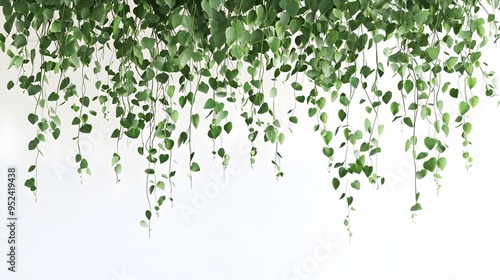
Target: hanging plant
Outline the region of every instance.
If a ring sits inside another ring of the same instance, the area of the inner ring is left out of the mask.
[[[116,151],[109,155],[118,180],[121,170],[120,142],[124,139],[136,139],[140,146],[137,151],[149,165],[144,171],[149,205],[141,225],[150,229],[152,215],[168,202],[173,205],[172,191],[176,180],[175,152],[185,146],[189,151],[189,178],[201,170],[194,148],[193,130],[204,130],[214,148],[210,151],[225,169],[231,158],[224,148],[224,135],[230,134],[234,125],[228,107],[237,106],[248,132],[250,164],[254,164],[257,151],[255,141],[260,138],[274,146],[275,157],[272,161],[278,178],[282,176],[280,148],[285,139],[285,129],[299,123],[298,107],[306,108],[308,117],[316,120],[313,130],[324,140],[322,150],[332,177],[333,188],[340,191],[348,209],[345,224],[350,234],[350,217],[355,194],[364,179],[378,188],[386,181],[377,171],[376,159],[382,150],[377,139],[385,127],[379,118],[386,112],[393,118],[391,124],[406,126],[411,135],[404,143],[404,148],[413,157],[415,201],[411,208],[414,216],[421,208],[417,180],[432,175],[439,189],[441,174],[446,165],[446,138],[452,128],[462,131],[463,155],[468,167],[473,159],[467,151],[472,126],[469,115],[481,98],[494,96],[493,73],[482,59],[481,49],[498,38],[498,22],[495,16],[499,0],[431,0],[388,1],[292,0],[203,0],[199,1],[163,0],[106,1],[102,0],[0,0],[4,18],[3,30],[0,36],[0,48],[11,58],[7,68],[19,68],[18,80],[7,83],[8,91],[16,86],[36,101],[36,107],[27,117],[37,132],[27,147],[35,153],[34,162],[28,170],[32,175],[24,184],[37,196],[37,161],[47,137],[59,138],[63,121],[74,125],[77,169],[81,178],[91,173],[91,166],[80,148],[81,136],[92,132],[94,122],[100,118],[116,119],[119,124],[109,137],[117,140]],[[277,96],[288,98],[295,104],[287,113],[287,119],[281,121],[276,115],[276,110],[283,110]],[[364,125],[359,126],[351,121],[352,109],[365,110]],[[61,119],[57,113],[62,106],[70,107],[76,113],[73,119]],[[88,90],[88,79],[94,73],[98,78],[94,90]],[[280,92],[275,85],[283,81],[291,92]],[[204,116],[208,116],[208,125],[202,126]],[[429,128],[423,135],[417,127]]]

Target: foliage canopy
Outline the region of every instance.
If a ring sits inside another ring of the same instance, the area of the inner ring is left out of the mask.
[[[59,137],[62,121],[58,115],[58,107],[68,104],[76,113],[71,122],[77,132],[75,139],[79,152],[75,155],[79,174],[90,173],[90,166],[79,146],[80,137],[93,131],[92,121],[98,118],[117,118],[119,125],[110,136],[118,142],[123,138],[140,139],[138,152],[150,164],[146,171],[149,208],[141,225],[150,227],[152,212],[158,212],[166,200],[173,202],[172,192],[175,176],[174,151],[186,145],[189,150],[189,176],[201,170],[193,148],[193,131],[202,128],[213,143],[212,152],[225,169],[231,158],[224,148],[223,136],[232,132],[233,124],[228,106],[237,106],[248,129],[248,139],[252,144],[249,153],[252,165],[258,150],[253,142],[260,137],[275,146],[274,164],[277,177],[282,177],[279,149],[285,138],[285,128],[296,124],[301,116],[296,111],[297,106],[306,108],[308,116],[318,121],[314,128],[324,141],[322,151],[333,174],[332,187],[342,190],[341,199],[345,201],[348,209],[345,224],[348,230],[354,190],[360,190],[362,175],[377,187],[384,183],[384,176],[377,174],[374,158],[382,151],[377,140],[384,128],[379,116],[387,111],[394,123],[408,127],[412,134],[405,142],[405,150],[411,153],[415,170],[415,204],[410,208],[414,214],[421,208],[416,180],[432,175],[439,186],[440,173],[446,167],[445,140],[452,127],[462,131],[463,155],[468,167],[473,161],[467,150],[472,125],[468,116],[482,96],[494,96],[493,74],[482,59],[481,49],[498,36],[496,13],[499,0],[377,0],[303,0],[194,0],[137,0],[131,1],[83,0],[0,0],[5,21],[0,36],[0,48],[11,58],[8,66],[20,69],[18,80],[7,83],[9,91],[16,85],[35,100],[37,105],[27,119],[38,131],[27,147],[38,155],[29,170],[35,175],[24,184],[36,194],[37,159],[46,136]],[[280,119],[275,116],[283,96],[296,104],[287,111],[287,119]],[[366,114],[364,125],[358,126],[349,121],[353,108],[361,108]],[[118,150],[112,154],[112,166],[118,177],[122,169]],[[96,91],[87,90],[85,83],[92,73],[100,77],[95,84]],[[84,84],[79,83],[70,73],[80,69]],[[283,81],[291,92],[279,92],[275,85]],[[204,115],[209,115],[208,127],[200,126]],[[417,129],[417,125],[429,128],[423,136]],[[159,172],[159,166],[166,166],[166,172]]]

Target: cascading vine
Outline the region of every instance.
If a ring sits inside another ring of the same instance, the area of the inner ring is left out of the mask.
[[[81,135],[92,133],[92,123],[99,119],[116,119],[118,123],[110,137],[116,139],[116,150],[109,155],[118,181],[122,168],[120,152],[122,139],[138,139],[138,152],[147,162],[145,185],[148,208],[140,224],[150,230],[152,213],[158,214],[167,199],[173,207],[176,176],[175,153],[185,147],[189,152],[189,181],[202,168],[197,162],[195,130],[203,129],[213,144],[210,152],[225,170],[231,158],[224,147],[224,136],[232,132],[234,118],[230,116],[229,106],[238,108],[248,131],[250,165],[254,163],[258,150],[254,143],[259,138],[275,146],[273,163],[277,179],[282,176],[280,147],[285,139],[286,128],[292,129],[299,120],[298,107],[305,108],[309,117],[316,120],[313,130],[323,139],[324,146],[320,148],[326,158],[334,189],[341,191],[340,199],[346,201],[347,213],[344,223],[351,236],[350,218],[355,194],[364,179],[378,188],[386,181],[377,171],[377,157],[382,150],[378,140],[384,129],[384,114],[393,119],[391,124],[406,127],[409,134],[404,147],[413,157],[415,202],[411,208],[413,219],[420,209],[418,180],[431,175],[440,189],[441,173],[446,165],[446,139],[452,127],[462,132],[463,144],[462,154],[468,168],[473,160],[468,151],[472,126],[469,115],[482,96],[495,96],[493,73],[482,59],[482,49],[498,37],[498,23],[495,14],[499,6],[499,0],[474,1],[470,0],[345,1],[335,0],[229,0],[155,0],[114,1],[96,0],[0,0],[4,18],[0,41],[0,48],[11,58],[8,67],[20,70],[17,80],[8,82],[7,90],[17,86],[37,104],[27,120],[35,126],[35,137],[29,141],[28,149],[35,152],[34,164],[27,169],[33,175],[24,183],[37,196],[37,163],[47,136],[57,139],[61,133],[61,123],[70,121],[76,132],[74,139],[79,152],[75,156],[80,177],[91,173],[90,164],[79,147]],[[76,113],[72,120],[60,119],[57,110],[67,105]],[[352,116],[364,111],[366,115],[361,125],[352,120]],[[278,97],[286,97],[294,103],[293,108],[285,108]],[[276,83],[284,83],[291,91],[279,92]],[[92,74],[96,77],[95,90],[88,90]],[[277,118],[277,111],[286,112],[286,119]]]

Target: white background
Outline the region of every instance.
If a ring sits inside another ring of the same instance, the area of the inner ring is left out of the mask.
[[[82,186],[72,162],[76,149],[72,139],[76,129],[67,123],[73,118],[63,109],[65,126],[58,142],[50,141],[41,145],[45,156],[39,160],[38,203],[34,202],[34,195],[23,186],[28,166],[33,163],[34,153],[27,151],[28,141],[34,137],[35,130],[25,118],[34,107],[34,100],[18,90],[6,91],[7,80],[16,79],[17,71],[12,69],[0,77],[0,190],[0,224],[6,224],[7,166],[17,167],[18,225],[18,264],[16,273],[7,272],[4,260],[0,265],[0,279],[147,280],[151,279],[256,280],[306,279],[379,280],[451,280],[500,279],[499,167],[500,111],[497,107],[497,99],[487,99],[482,95],[480,104],[472,114],[473,128],[470,151],[475,159],[473,168],[465,170],[459,133],[455,131],[449,141],[448,162],[439,196],[432,180],[420,180],[422,210],[414,224],[409,210],[413,202],[413,188],[408,156],[403,149],[408,130],[402,134],[400,124],[388,122],[380,139],[383,152],[378,160],[380,173],[390,178],[386,186],[377,191],[364,180],[361,191],[350,190],[357,211],[352,213],[353,238],[350,243],[342,221],[346,214],[345,201],[338,201],[341,192],[333,189],[324,157],[321,152],[322,140],[312,129],[313,122],[307,119],[305,110],[301,112],[300,123],[289,133],[282,149],[284,178],[275,181],[272,164],[273,150],[271,146],[259,143],[259,155],[253,170],[249,165],[248,145],[242,120],[234,119],[241,128],[225,139],[225,144],[232,157],[233,168],[222,178],[220,162],[211,162],[211,143],[205,135],[205,127],[200,131],[195,146],[202,171],[194,176],[193,189],[189,189],[185,158],[179,157],[177,186],[174,191],[175,205],[171,210],[167,204],[153,221],[151,239],[139,224],[146,208],[144,162],[135,152],[136,143],[120,145],[124,168],[120,183],[116,184],[110,162],[116,144],[108,138],[113,129],[111,125],[94,120],[93,134],[81,139],[93,173],[91,177],[85,176]],[[0,226],[0,260],[6,259],[7,227]],[[1,65],[8,65],[7,56],[1,55]],[[486,61],[498,60],[491,51]],[[280,88],[280,95],[290,94],[286,88]]]

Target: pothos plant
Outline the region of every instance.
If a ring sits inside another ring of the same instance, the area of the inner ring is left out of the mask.
[[[140,224],[150,230],[153,211],[157,213],[166,202],[173,203],[172,191],[176,177],[175,151],[187,146],[189,153],[189,178],[201,169],[194,151],[193,130],[202,129],[213,146],[212,153],[225,169],[231,160],[224,148],[224,135],[231,133],[233,126],[227,107],[237,106],[248,132],[250,164],[254,164],[257,151],[255,140],[260,138],[274,146],[276,155],[272,161],[278,178],[282,176],[280,147],[285,139],[285,129],[299,122],[298,107],[303,107],[316,122],[313,128],[325,143],[320,149],[326,158],[334,189],[341,192],[340,199],[346,202],[347,212],[344,224],[351,235],[350,220],[355,191],[360,189],[362,177],[377,187],[384,184],[385,178],[377,173],[376,158],[381,150],[377,139],[384,129],[379,117],[383,109],[390,114],[393,124],[405,126],[411,132],[403,147],[413,157],[415,200],[411,208],[413,217],[421,208],[417,180],[432,175],[439,189],[440,174],[446,165],[445,140],[452,128],[459,130],[463,139],[463,156],[468,167],[473,160],[467,151],[472,126],[468,112],[478,104],[480,96],[494,96],[493,74],[482,59],[481,49],[498,38],[498,22],[495,15],[500,0],[353,0],[268,0],[136,0],[132,1],[82,0],[0,0],[4,18],[3,30],[0,36],[0,47],[11,59],[7,68],[19,68],[18,80],[8,82],[8,91],[17,86],[37,103],[27,118],[37,131],[27,147],[35,152],[34,162],[28,170],[32,175],[24,184],[37,196],[37,161],[47,137],[59,138],[62,122],[71,122],[77,135],[74,139],[79,150],[75,156],[80,176],[91,173],[89,163],[80,148],[80,137],[92,132],[92,122],[100,118],[116,118],[119,124],[109,137],[117,140],[117,150],[110,155],[114,171],[118,177],[122,169],[119,144],[125,138],[139,140],[138,152],[148,164],[145,174],[148,208]],[[287,119],[280,121],[276,116],[278,94],[296,104],[287,112]],[[364,125],[357,126],[349,120],[354,107],[365,111]],[[72,120],[59,119],[58,109],[68,105],[76,114]],[[86,89],[90,74],[100,75],[92,92]],[[275,85],[283,81],[291,90],[280,93]],[[207,126],[200,126],[200,121],[208,115]],[[69,73],[80,70],[79,80]],[[419,133],[418,125],[428,129],[426,133]]]

